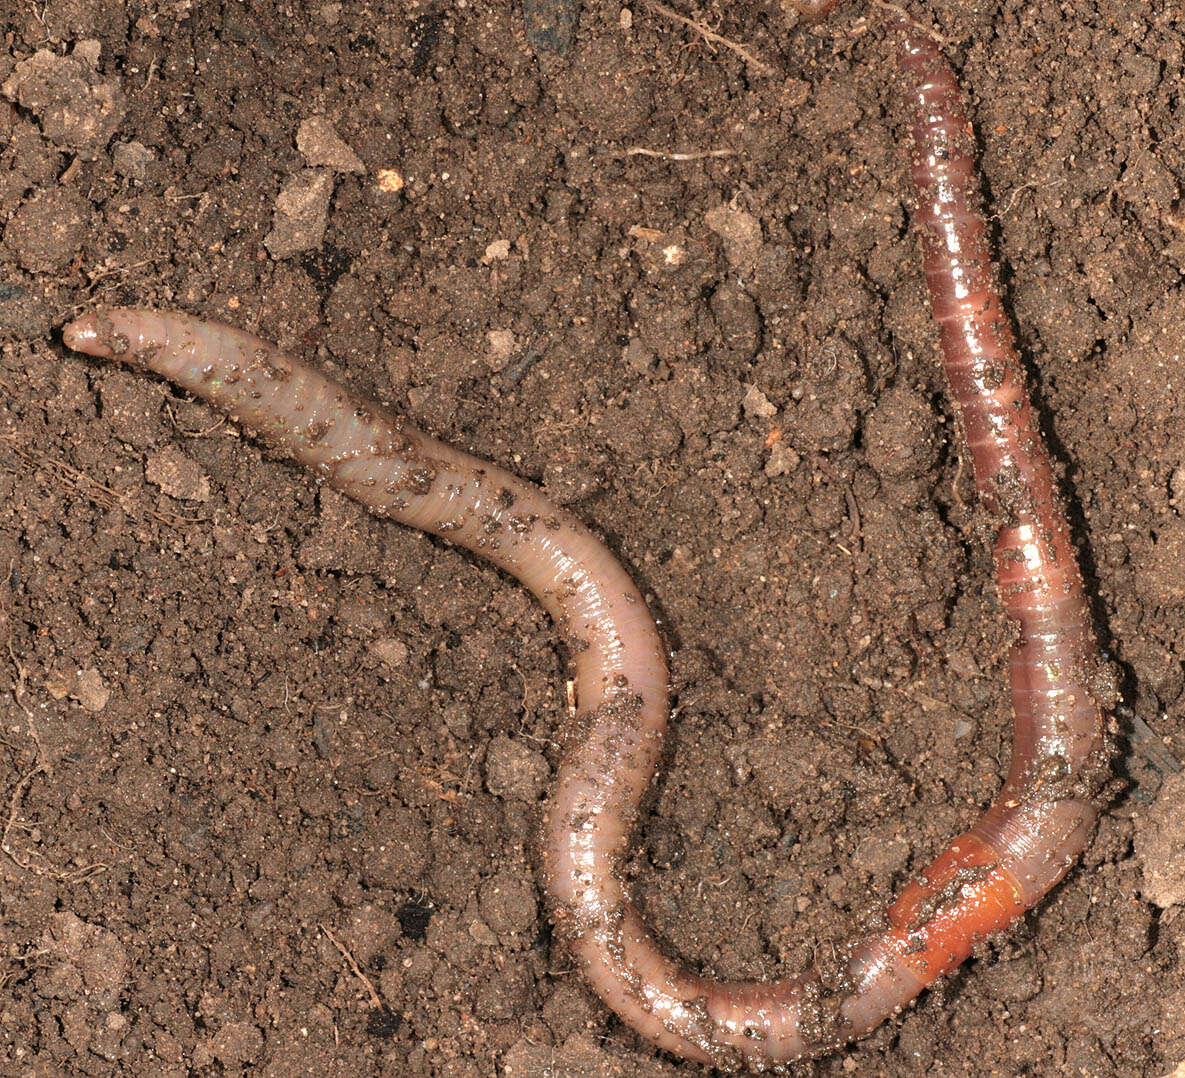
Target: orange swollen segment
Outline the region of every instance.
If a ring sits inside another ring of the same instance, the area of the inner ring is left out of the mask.
[[[1002,862],[998,852],[973,833],[965,833],[957,838],[922,874],[922,878],[911,882],[887,911],[891,935],[899,944],[898,957],[927,985],[959,965],[983,939],[1005,928],[1026,911],[1019,880]]]

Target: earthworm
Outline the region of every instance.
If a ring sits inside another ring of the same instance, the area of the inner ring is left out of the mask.
[[[577,707],[564,732],[564,748],[544,817],[544,880],[554,924],[600,997],[637,1031],[672,1053],[727,1069],[765,1070],[798,1057],[820,1054],[869,1031],[966,958],[978,942],[1009,925],[1062,878],[1087,841],[1107,760],[1098,657],[1084,590],[1050,464],[1027,397],[1024,374],[1000,300],[977,194],[970,129],[953,72],[932,42],[905,26],[901,65],[914,99],[912,168],[925,270],[955,407],[971,455],[978,492],[997,529],[994,558],[1004,609],[1017,626],[1010,664],[1014,733],[1010,773],[1000,795],[972,830],[957,837],[890,905],[878,930],[849,944],[840,974],[831,980],[807,976],[775,982],[721,982],[700,976],[663,954],[626,891],[621,866],[639,806],[654,773],[668,719],[667,669],[661,640],[637,587],[603,544],[575,517],[549,504],[536,487],[493,465],[452,449],[253,335],[179,314],[127,309],[89,312],[66,326],[62,338],[72,349],[153,371],[201,396],[377,514],[438,535],[480,553],[530,587],[559,626],[574,662]]]

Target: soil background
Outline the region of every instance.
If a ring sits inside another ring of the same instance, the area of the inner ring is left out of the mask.
[[[532,479],[604,535],[645,591],[670,646],[676,720],[629,866],[638,899],[666,945],[712,975],[772,977],[800,972],[973,821],[998,791],[1009,757],[1005,625],[940,371],[910,217],[901,85],[878,12],[850,3],[814,27],[770,1],[678,9],[751,53],[756,63],[646,4],[587,4],[563,53],[535,51],[517,4],[0,0],[0,84],[39,49],[78,61],[47,68],[62,100],[0,100],[0,620],[3,727],[0,731],[0,1073],[7,1075],[697,1075],[701,1068],[660,1056],[605,1011],[552,942],[536,879],[538,819],[566,709],[564,655],[531,595],[472,555],[367,516],[170,386],[65,352],[59,326],[93,304],[161,305],[228,322],[275,340],[456,444]],[[1185,439],[1183,431],[1185,28],[1166,4],[927,1],[910,11],[941,35],[970,98],[1007,297],[1070,502],[1103,637],[1122,687],[1117,789],[1081,865],[1023,922],[866,1040],[794,1074],[1154,1076],[1185,1060],[1182,792],[1159,794],[1185,758]]]

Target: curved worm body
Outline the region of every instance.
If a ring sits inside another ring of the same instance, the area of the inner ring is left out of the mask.
[[[1098,660],[1083,588],[1049,462],[1027,400],[1023,374],[1001,306],[978,202],[969,128],[953,73],[933,44],[907,30],[901,63],[916,102],[913,167],[925,268],[952,393],[973,461],[977,488],[998,524],[995,559],[1005,611],[1018,627],[1011,663],[1014,734],[1011,772],[999,797],[972,831],[957,837],[888,908],[881,930],[853,942],[839,987],[806,977],[771,983],[714,981],[697,975],[661,952],[628,895],[619,870],[640,803],[653,775],[668,717],[667,674],[660,638],[637,589],[603,544],[572,516],[554,507],[530,484],[433,439],[253,336],[179,315],[122,309],[88,314],[64,328],[64,342],[77,350],[154,371],[207,400],[374,512],[449,539],[482,554],[529,586],[556,621],[574,659],[578,705],[547,809],[543,849],[545,881],[557,930],[602,999],[634,1028],[667,1051],[727,1069],[762,1069],[827,1050],[867,1032],[968,956],[978,941],[1007,926],[1060,880],[1084,846],[1095,817],[1093,799],[1107,767],[1102,712],[1091,691]]]

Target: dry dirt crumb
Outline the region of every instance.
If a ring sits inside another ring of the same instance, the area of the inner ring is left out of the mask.
[[[537,750],[509,737],[501,736],[492,741],[486,753],[485,768],[487,789],[496,796],[517,798],[529,802],[537,801],[543,790],[550,773],[546,758]]]
[[[58,188],[39,193],[21,206],[5,227],[4,244],[26,270],[49,273],[64,270],[79,254],[88,233],[92,207],[73,190]]]
[[[92,42],[91,59],[84,59],[88,51],[80,46],[75,56],[63,57],[43,48],[18,64],[0,89],[7,98],[32,111],[38,118],[46,137],[63,149],[68,149],[86,159],[93,159],[101,152],[122,121],[127,108],[118,80],[103,80],[96,69],[97,42]]]
[[[365,173],[365,167],[359,157],[340,137],[327,117],[313,116],[302,121],[296,136],[297,147],[310,167],[324,166],[339,172]]]
[[[756,264],[763,242],[761,224],[752,214],[730,203],[713,207],[704,215],[704,224],[721,238],[728,263],[739,272],[748,272]]]
[[[43,944],[49,955],[61,961],[48,972],[58,991],[65,998],[82,998],[99,1010],[109,1010],[117,1004],[128,974],[129,960],[127,950],[113,932],[100,926],[86,923],[71,912],[54,914],[50,927],[43,938]]]
[[[1136,835],[1136,852],[1142,864],[1144,895],[1162,909],[1185,903],[1185,772],[1167,776],[1153,806],[1144,813],[1142,823]]]
[[[272,231],[263,240],[273,258],[284,259],[300,252],[315,248],[322,242],[327,228],[329,204],[333,188],[332,172],[323,168],[308,168],[287,180],[276,200]]]
[[[156,156],[152,150],[135,139],[112,147],[112,161],[114,169],[119,173],[140,181],[146,180]]]
[[[208,500],[210,493],[210,485],[199,464],[175,446],[166,446],[147,455],[145,465],[145,478],[169,496],[180,499],[201,502]]]
[[[77,671],[72,681],[70,695],[78,701],[84,709],[92,713],[97,713],[105,708],[110,698],[110,690],[106,687],[98,670],[92,667]]]

